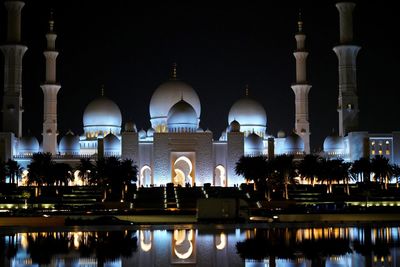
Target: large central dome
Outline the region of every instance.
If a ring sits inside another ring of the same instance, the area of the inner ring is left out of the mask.
[[[158,87],[153,94],[150,103],[150,114],[152,126],[156,131],[159,129],[159,125],[166,125],[166,121],[168,116],[168,113],[172,106],[178,102],[182,99],[186,102],[192,106],[196,113],[198,120],[200,117],[201,111],[201,107],[199,98],[197,94],[193,88],[188,84],[182,81],[174,79],[171,79]]]
[[[83,119],[84,128],[85,134],[89,137],[97,137],[98,133],[106,134],[110,132],[117,134],[119,134],[121,129],[122,119],[121,112],[118,106],[111,100],[104,96],[100,96],[89,103],[84,112]]]
[[[250,133],[254,132],[261,136],[264,136],[266,128],[267,122],[267,118],[265,110],[262,105],[250,97],[246,96],[246,97],[240,99],[234,103],[229,112],[228,121],[228,125],[235,120],[240,123],[241,131],[246,133]]]
[[[84,126],[108,126],[121,127],[122,122],[122,118],[120,110],[118,106],[112,101],[106,97],[102,96],[95,99],[89,103],[84,112],[83,118],[83,122]]]

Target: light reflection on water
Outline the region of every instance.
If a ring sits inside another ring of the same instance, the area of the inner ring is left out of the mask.
[[[212,227],[184,228],[169,226],[166,231],[159,227],[154,229],[145,229],[107,230],[107,228],[87,230],[89,229],[68,230],[55,232],[26,232],[0,233],[0,266],[24,266],[72,266],[105,266],[109,267],[126,266],[169,266],[174,265],[197,266],[307,266],[400,266],[400,227],[336,227],[314,228],[265,228],[237,229],[228,227],[224,229],[217,229]]]

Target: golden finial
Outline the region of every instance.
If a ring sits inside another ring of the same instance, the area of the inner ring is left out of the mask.
[[[178,78],[177,77],[177,64],[175,63],[173,63],[172,66],[171,78],[174,79]]]
[[[303,29],[303,25],[302,14],[301,9],[299,9],[298,20],[297,25],[298,23],[298,32],[301,33],[302,33]]]
[[[49,31],[52,32],[54,31],[54,11],[52,8],[50,11],[49,26]]]
[[[249,86],[248,83],[245,87],[245,96],[249,96]]]
[[[101,88],[101,96],[104,96],[104,86],[102,83]]]

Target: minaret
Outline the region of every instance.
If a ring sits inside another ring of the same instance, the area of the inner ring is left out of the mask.
[[[306,72],[306,61],[308,53],[305,49],[305,42],[306,36],[303,32],[303,22],[301,18],[301,14],[299,14],[298,27],[298,31],[295,36],[297,47],[294,53],[293,53],[296,60],[296,83],[291,86],[294,92],[295,96],[295,130],[298,135],[301,136],[304,142],[304,149],[306,154],[310,154],[310,127],[309,122],[308,99],[308,94],[310,90],[311,86],[307,83]]]
[[[46,35],[47,43],[47,49],[44,53],[46,60],[46,78],[45,82],[41,87],[43,91],[44,97],[44,110],[43,133],[42,131],[43,139],[43,152],[48,152],[54,155],[57,153],[57,137],[58,133],[57,128],[57,94],[61,86],[56,83],[56,60],[58,53],[55,49],[55,43],[57,36],[54,31],[54,23],[52,11],[49,22],[49,31]]]
[[[7,39],[6,44],[0,47],[4,55],[4,92],[2,112],[3,112],[3,132],[13,132],[18,137],[22,137],[22,115],[23,111],[22,98],[22,63],[23,57],[28,48],[21,44],[21,12],[25,2],[19,1],[6,1],[5,4],[8,14],[8,18]]]
[[[338,58],[339,72],[339,93],[338,102],[339,124],[339,136],[345,136],[349,132],[357,130],[359,122],[358,119],[358,115],[359,111],[358,106],[356,73],[356,58],[358,53],[361,48],[353,44],[353,29],[352,14],[355,4],[346,2],[336,4],[340,17],[340,44],[334,47],[333,49]]]

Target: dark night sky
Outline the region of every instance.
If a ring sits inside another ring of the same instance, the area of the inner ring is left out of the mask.
[[[44,79],[45,60],[43,55],[49,10],[52,6],[55,10],[56,30],[58,34],[57,45],[59,51],[57,75],[62,87],[58,95],[58,123],[61,136],[70,128],[76,133],[82,134],[82,116],[85,106],[100,93],[101,84],[105,85],[106,95],[116,102],[122,111],[123,121],[133,120],[139,128],[149,128],[149,104],[152,93],[158,85],[169,78],[171,63],[178,62],[178,77],[192,85],[198,93],[202,104],[201,127],[211,129],[216,139],[226,126],[229,107],[244,94],[244,86],[249,83],[251,96],[257,99],[265,107],[268,118],[268,131],[275,135],[280,128],[289,131],[294,127],[294,95],[290,86],[295,80],[295,61],[292,53],[295,47],[294,38],[298,9],[302,8],[307,38],[306,45],[310,53],[308,60],[308,77],[312,87],[309,95],[312,148],[318,149],[322,146],[323,138],[337,127],[337,60],[332,48],[339,40],[339,17],[333,1],[277,1],[273,4],[268,1],[241,1],[237,3],[216,4],[203,1],[166,1],[162,3],[137,1],[72,1],[68,0],[46,1],[29,0],[23,10],[22,33],[23,41],[29,48],[24,58],[23,87],[24,106],[23,131],[31,130],[39,138],[42,129],[43,95],[40,86]],[[399,74],[399,54],[395,48],[395,36],[399,33],[394,4],[388,1],[358,1],[354,14],[355,40],[362,48],[358,57],[358,80],[361,129],[373,132],[388,132],[400,129],[398,114],[399,88],[395,82]],[[4,44],[6,33],[6,11],[2,3],[0,9],[0,41]],[[1,63],[0,81],[3,82],[3,63]]]

